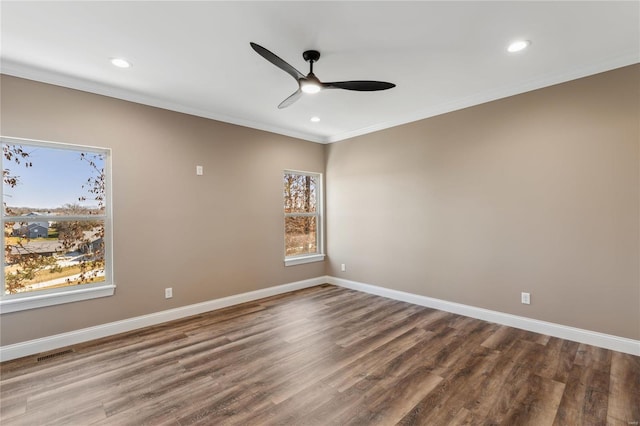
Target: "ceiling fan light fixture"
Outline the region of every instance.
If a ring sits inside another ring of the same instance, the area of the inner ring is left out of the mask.
[[[527,40],[518,40],[513,42],[508,46],[507,51],[511,53],[513,53],[521,51],[527,48],[531,43],[531,41]]]
[[[314,82],[307,81],[303,81],[301,84],[301,90],[305,93],[309,94],[313,94],[318,93],[321,89],[320,85]]]

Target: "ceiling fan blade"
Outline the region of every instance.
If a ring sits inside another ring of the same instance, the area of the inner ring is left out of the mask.
[[[255,43],[250,42],[251,47],[259,54],[267,60],[279,68],[291,75],[294,79],[298,80],[305,77],[302,73],[270,51],[263,47]]]
[[[295,102],[301,97],[302,93],[303,92],[299,89],[279,104],[278,107],[280,109],[286,108]]]
[[[376,91],[389,89],[395,87],[396,85],[392,83],[376,81],[345,81],[343,82],[335,82],[323,83],[323,88],[329,89],[333,88],[337,88],[349,90],[360,91]]]

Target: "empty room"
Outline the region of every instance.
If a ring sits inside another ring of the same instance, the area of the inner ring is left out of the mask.
[[[254,1],[1,1],[0,6],[0,98],[4,267],[0,281],[0,424],[14,425],[640,425],[640,1]]]

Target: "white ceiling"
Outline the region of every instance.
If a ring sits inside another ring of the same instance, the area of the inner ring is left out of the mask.
[[[579,1],[441,2],[257,2],[171,1],[149,2],[17,2],[1,1],[1,73],[65,86],[318,142],[331,142],[600,72],[640,62],[640,2]],[[376,80],[394,82],[398,87],[377,93],[330,90],[306,96],[288,108],[280,110],[276,106],[298,88],[294,79],[255,53],[249,46],[250,40],[264,46],[307,75],[309,66],[302,58],[302,51],[315,48],[323,55],[313,69],[321,81]],[[528,50],[515,54],[505,52],[509,41],[521,38],[533,41]],[[113,57],[125,57],[134,64],[130,69],[115,69],[108,60]],[[319,123],[309,122],[312,115],[322,118]]]

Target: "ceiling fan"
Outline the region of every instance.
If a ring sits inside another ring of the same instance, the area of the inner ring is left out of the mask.
[[[297,81],[299,86],[298,90],[283,101],[278,106],[279,109],[285,108],[289,106],[299,99],[303,93],[313,94],[325,89],[341,89],[357,91],[376,91],[389,89],[395,87],[395,84],[386,82],[362,80],[324,83],[319,80],[313,72],[313,65],[320,59],[320,53],[315,50],[310,50],[303,52],[303,58],[310,63],[310,72],[306,76],[270,51],[256,43],[250,42],[251,47],[259,54],[267,60],[290,75]]]

